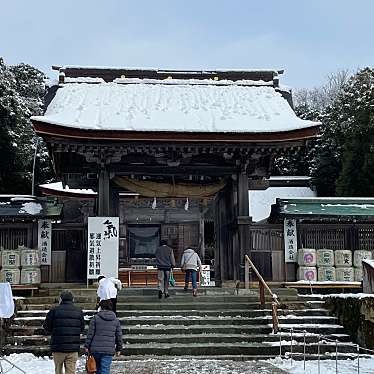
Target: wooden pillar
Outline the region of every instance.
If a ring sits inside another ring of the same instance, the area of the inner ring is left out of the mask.
[[[216,286],[221,286],[224,279],[224,274],[223,261],[223,253],[222,255],[224,243],[223,242],[224,228],[222,220],[223,198],[223,192],[219,192],[215,200],[215,230],[216,242],[215,249],[214,262],[215,278]]]
[[[106,167],[102,166],[99,172],[98,191],[98,208],[97,215],[100,216],[110,216],[110,178],[109,173]]]
[[[111,183],[110,182],[109,188],[110,192],[109,190],[110,195],[109,208],[110,216],[118,217],[120,212],[119,213],[120,208],[119,191],[119,190],[111,185]]]
[[[232,269],[232,278],[236,281],[240,279],[240,269],[239,265],[242,261],[240,258],[240,248],[238,230],[236,226],[237,221],[238,209],[238,183],[233,183],[232,186],[231,195],[232,217],[231,219],[233,223],[231,233],[231,243],[232,257],[231,261],[232,261],[231,265]]]
[[[237,182],[238,212],[237,222],[238,224],[239,250],[236,254],[237,263],[236,270],[239,275],[240,280],[244,281],[244,273],[243,269],[240,265],[244,265],[244,255],[250,252],[250,244],[249,225],[251,222],[251,217],[249,217],[249,206],[248,183],[248,177],[245,167],[238,174]]]
[[[199,245],[200,257],[203,262],[205,258],[205,239],[204,220],[204,213],[202,209],[200,213],[199,228]]]

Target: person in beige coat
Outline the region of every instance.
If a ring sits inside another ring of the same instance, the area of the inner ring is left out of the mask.
[[[201,261],[196,251],[192,248],[187,248],[184,252],[181,259],[181,269],[185,269],[185,285],[184,290],[187,292],[190,278],[192,283],[193,296],[197,296],[197,272],[201,267]]]

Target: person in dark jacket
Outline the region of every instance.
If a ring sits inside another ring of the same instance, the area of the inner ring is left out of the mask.
[[[117,352],[118,356],[122,349],[122,332],[120,322],[112,310],[112,304],[110,300],[102,300],[99,304],[99,311],[91,321],[88,332],[85,344],[85,350],[93,355],[95,359],[97,368],[96,374],[109,374],[113,356]]]
[[[166,240],[161,240],[160,245],[155,252],[156,264],[158,271],[158,288],[159,286],[158,296],[161,300],[163,294],[165,295],[165,299],[169,297],[168,289],[169,285],[170,273],[171,269],[175,267],[175,260],[172,248],[167,245],[168,244]]]
[[[78,353],[80,350],[80,335],[84,330],[84,318],[82,310],[73,304],[73,294],[69,291],[63,291],[60,295],[60,300],[59,305],[53,308],[49,311],[43,324],[44,329],[51,335],[51,339],[50,346],[54,361],[56,374],[63,374],[63,365],[65,368],[65,374],[75,374],[76,370],[76,364],[78,357]]]

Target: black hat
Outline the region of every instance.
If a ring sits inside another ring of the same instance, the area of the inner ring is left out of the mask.
[[[62,291],[60,295],[60,299],[63,301],[73,301],[73,295],[70,291],[66,290],[65,290],[63,291]]]

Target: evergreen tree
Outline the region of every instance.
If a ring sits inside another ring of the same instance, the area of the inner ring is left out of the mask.
[[[31,115],[38,115],[42,113],[45,77],[43,73],[29,65],[23,64],[8,67],[0,57],[0,60],[0,183],[0,193],[19,194],[31,194],[32,169],[36,138],[30,120]],[[43,144],[39,149],[36,175],[38,184],[51,177],[51,169],[46,149]]]
[[[321,195],[330,196],[335,192],[335,181],[338,175],[339,165],[333,153],[330,152],[331,148],[331,144],[330,137],[322,134],[328,135],[329,131],[329,126],[324,126],[324,117],[327,108],[334,102],[348,80],[350,76],[348,70],[342,70],[328,75],[326,84],[320,87],[316,87],[311,89],[298,89],[293,96],[295,107],[294,109],[297,116],[305,120],[318,121],[322,123],[321,130],[321,139],[309,141],[305,147],[300,149],[291,151],[275,159],[274,165],[272,173],[275,175],[300,175],[313,176],[317,190]],[[334,188],[330,188],[332,180]],[[318,173],[315,172],[318,167]]]
[[[342,130],[339,139],[342,146],[342,168],[341,173],[336,182],[336,191],[338,196],[369,196],[374,197],[374,70],[367,68],[358,73],[351,79],[338,103],[340,110],[337,114],[341,125]]]

